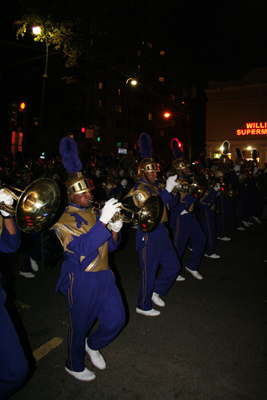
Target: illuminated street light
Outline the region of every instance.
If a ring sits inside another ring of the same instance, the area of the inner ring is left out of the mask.
[[[40,35],[41,31],[41,28],[39,26],[36,26],[32,27],[32,33],[35,35]]]
[[[129,78],[126,80],[126,85],[127,83],[128,85],[129,81],[132,86],[136,86],[137,85],[137,81],[135,79]]]

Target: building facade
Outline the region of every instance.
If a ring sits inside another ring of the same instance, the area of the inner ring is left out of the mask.
[[[259,68],[250,70],[248,74],[240,80],[219,82],[213,81],[208,81],[208,89],[205,90],[207,96],[206,115],[206,154],[209,159],[217,158],[221,153],[221,148],[222,144],[226,139],[230,144],[230,151],[229,156],[234,162],[236,158],[236,147],[240,148],[243,156],[248,159],[252,159],[252,150],[257,148],[258,154],[258,159],[261,169],[267,161],[267,68]]]

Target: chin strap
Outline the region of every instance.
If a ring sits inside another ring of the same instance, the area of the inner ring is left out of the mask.
[[[146,178],[147,181],[151,184],[152,184],[147,176],[145,172],[144,173],[144,174]]]

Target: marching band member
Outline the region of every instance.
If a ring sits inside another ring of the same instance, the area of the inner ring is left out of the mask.
[[[6,295],[4,291],[4,277],[0,274],[0,356],[0,399],[6,399],[19,389],[26,377],[28,372],[28,363],[26,359],[18,337],[12,322],[5,307]],[[0,220],[0,251],[6,253],[11,253],[17,251],[20,245],[20,231],[15,222],[8,212],[2,210]],[[0,189],[0,201],[8,205],[12,205],[13,201],[12,197],[4,193],[4,189]]]
[[[196,279],[201,280],[204,278],[199,274],[198,270],[204,251],[206,243],[206,238],[197,219],[193,212],[194,203],[198,200],[190,193],[180,193],[180,201],[176,206],[171,208],[170,219],[170,224],[173,236],[173,242],[177,252],[180,261],[181,261],[186,247],[190,238],[190,245],[192,249],[190,257],[187,261],[185,269],[193,275]],[[171,142],[171,146],[173,153],[175,159],[172,166],[172,173],[177,174],[176,176],[190,183],[189,176],[190,166],[183,157],[183,153],[178,144],[178,139],[174,138]]]
[[[206,191],[203,197],[199,200],[198,205],[200,213],[200,220],[203,231],[205,233],[207,240],[204,255],[210,258],[217,259],[221,257],[215,253],[216,241],[217,236],[215,216],[216,210],[216,204],[217,196],[220,195],[220,183],[214,183],[213,187],[209,187]],[[210,179],[209,174],[212,172],[208,169],[205,155],[201,153],[199,162],[202,168],[201,172],[207,176],[207,180]]]
[[[163,214],[159,225],[151,232],[143,233],[138,225],[136,236],[136,249],[139,253],[140,262],[142,270],[139,287],[138,301],[136,311],[140,315],[155,317],[160,315],[160,311],[153,309],[151,301],[159,307],[164,307],[165,303],[160,296],[165,296],[173,283],[179,274],[180,268],[180,264],[170,239],[165,223],[168,219],[165,206]],[[139,165],[139,179],[130,192],[133,201],[136,206],[141,207],[150,196],[160,196],[164,206],[173,198],[170,193],[175,185],[175,180],[176,176],[168,178],[165,189],[161,191],[156,180],[159,168],[152,157],[151,138],[146,133],[142,133],[139,138],[140,154],[142,159]],[[162,267],[160,275],[156,277],[159,266],[160,263]]]
[[[108,252],[116,250],[120,243],[120,232],[122,225],[121,221],[110,222],[115,213],[119,211],[121,203],[112,198],[104,206],[100,216],[95,215],[91,206],[93,185],[91,181],[81,174],[82,165],[78,155],[78,150],[75,141],[69,137],[61,139],[60,152],[62,156],[62,161],[69,174],[68,178],[65,183],[71,201],[60,218],[53,227],[64,249],[65,256],[56,290],[60,290],[66,296],[69,310],[68,355],[65,366],[66,372],[75,378],[82,381],[90,381],[96,378],[95,374],[85,367],[84,362],[85,352],[89,355],[94,366],[101,370],[106,369],[106,363],[99,350],[109,344],[117,335],[124,326],[125,322],[125,311],[120,294],[115,282],[115,278],[108,264]],[[87,337],[89,330],[97,317],[101,325]]]

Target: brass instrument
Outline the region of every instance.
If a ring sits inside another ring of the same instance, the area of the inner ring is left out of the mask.
[[[179,183],[180,185],[175,186],[172,191],[173,194],[176,194],[177,192],[186,193],[191,193],[195,198],[200,199],[205,193],[207,185],[207,182],[206,175],[201,173],[193,177],[191,181],[189,181],[180,177],[177,178],[175,182]],[[166,187],[163,188],[163,182],[167,183],[165,179],[156,179],[161,182],[160,186],[162,190]]]
[[[50,223],[57,213],[60,203],[60,190],[56,183],[52,179],[46,178],[42,178],[36,180],[26,187],[24,191],[1,183],[5,193],[17,201],[16,207],[4,204],[2,201],[0,204],[0,209],[7,212],[12,215],[14,215],[18,226],[24,233],[32,233],[37,232],[45,228]],[[13,191],[21,192],[20,196],[16,195]]]
[[[120,208],[132,216],[129,216],[116,212],[110,221],[113,222],[120,220],[126,223],[131,223],[138,224],[141,231],[145,233],[152,232],[158,225],[160,223],[163,212],[163,204],[161,198],[158,196],[150,196],[144,203],[142,207],[138,207],[134,205],[121,205]],[[95,209],[100,211],[106,203],[99,203],[92,201],[89,202],[93,205],[96,205]]]

